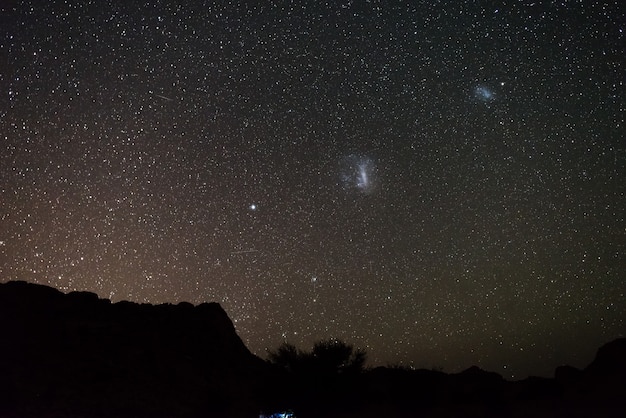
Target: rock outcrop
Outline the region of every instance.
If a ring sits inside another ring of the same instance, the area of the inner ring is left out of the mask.
[[[63,293],[50,287],[22,282],[9,282],[0,286],[0,416],[249,416],[260,407],[263,377],[270,371],[264,361],[250,353],[236,333],[233,324],[218,303],[207,303],[196,306],[186,303],[175,305],[150,305],[127,302],[112,303],[92,293],[82,292]]]

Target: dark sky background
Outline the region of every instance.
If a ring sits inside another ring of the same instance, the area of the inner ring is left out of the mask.
[[[408,2],[361,1],[246,3],[239,1],[65,1],[0,1],[0,281],[20,279],[68,290],[89,290],[109,299],[156,303],[217,301],[226,309],[247,347],[261,356],[285,340],[305,349],[318,339],[337,337],[368,350],[371,365],[395,363],[457,372],[474,364],[512,378],[549,373],[561,363],[586,366],[600,345],[626,333],[626,142],[625,135],[626,5],[621,1],[522,1]]]

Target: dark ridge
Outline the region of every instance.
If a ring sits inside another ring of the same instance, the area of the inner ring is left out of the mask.
[[[224,416],[258,412],[263,380],[258,377],[268,375],[269,367],[262,360],[250,353],[236,333],[233,324],[218,303],[205,303],[195,307],[189,303],[156,305],[121,302],[115,304],[92,293],[80,292],[63,293],[50,287],[23,282],[10,282],[0,285],[0,312],[2,343],[0,347],[0,416],[209,416],[218,412]]]
[[[380,367],[355,373],[328,374],[315,370],[293,373],[269,364],[250,353],[236,333],[232,322],[218,303],[206,303],[196,306],[188,303],[153,305],[128,302],[113,303],[90,292],[63,293],[50,287],[23,282],[8,282],[0,286],[0,417],[256,417],[290,409],[299,417],[379,417],[383,416],[544,417],[566,416],[585,417],[622,417],[626,402],[626,338],[618,339],[601,347],[592,363],[582,371],[566,365],[557,368],[553,379],[533,377],[517,382],[508,382],[498,374],[473,367],[456,374],[396,367]]]

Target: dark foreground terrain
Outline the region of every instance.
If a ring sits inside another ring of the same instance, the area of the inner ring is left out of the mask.
[[[126,302],[114,303],[85,292],[64,294],[52,288],[23,282],[0,283],[0,417],[259,417],[261,412],[270,413],[290,409],[299,417],[626,417],[626,339],[618,339],[600,348],[594,361],[584,371],[566,366],[558,368],[553,379],[531,378],[518,382],[506,382],[500,375],[473,368],[457,374],[447,374],[435,371],[377,368],[357,373],[333,374],[324,373],[296,374],[274,367],[250,353],[236,333],[231,321],[218,304],[143,305]]]

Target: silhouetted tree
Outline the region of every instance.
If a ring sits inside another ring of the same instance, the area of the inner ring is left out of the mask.
[[[366,354],[364,350],[358,349],[355,350],[353,346],[337,339],[331,339],[315,343],[311,354],[317,367],[322,371],[328,373],[358,373],[363,371],[366,360]]]
[[[333,375],[336,374],[356,374],[361,372],[364,368],[366,360],[366,352],[360,349],[356,349],[351,345],[337,339],[331,339],[320,341],[315,343],[311,352],[305,352],[298,349],[293,345],[286,342],[280,345],[276,351],[268,350],[268,360],[270,363],[280,367],[290,372],[296,373]]]
[[[273,364],[282,368],[289,372],[298,372],[302,367],[305,358],[307,354],[296,348],[294,345],[284,342],[274,351],[268,350],[268,361]]]

